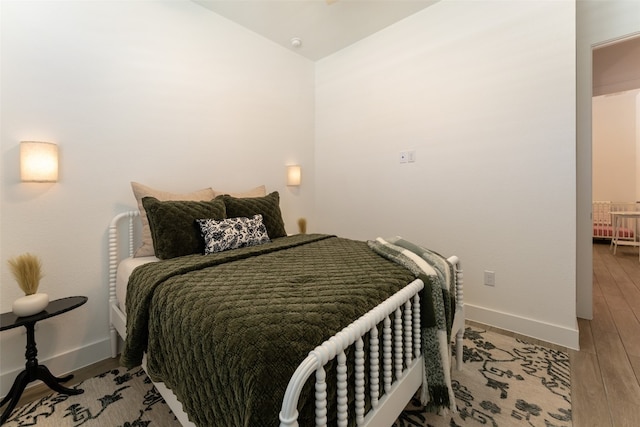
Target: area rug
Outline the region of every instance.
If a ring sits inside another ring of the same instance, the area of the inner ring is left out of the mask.
[[[93,426],[108,427],[180,427],[179,423],[141,367],[128,370],[122,368],[112,370],[78,384],[71,388],[84,390],[83,394],[71,396],[56,393],[52,394],[16,409],[2,427],[32,426],[61,427]]]
[[[466,327],[464,343],[464,364],[461,370],[453,370],[453,385],[458,410],[457,414],[430,414],[420,409],[418,400],[414,398],[393,426],[398,427],[519,426],[571,427],[570,378],[569,358],[565,352],[554,350],[474,327]],[[179,423],[144,372],[140,368],[131,370],[115,369],[74,386],[85,390],[84,394],[73,396],[53,394],[16,409],[4,427],[28,426],[75,427],[80,426],[147,427],[179,427]]]
[[[466,327],[464,336],[463,365],[461,370],[452,370],[452,380],[458,412],[438,415],[421,411],[419,399],[415,397],[395,423],[393,427],[522,426],[551,427],[572,426],[570,391],[570,366],[568,353],[555,350],[477,328]]]

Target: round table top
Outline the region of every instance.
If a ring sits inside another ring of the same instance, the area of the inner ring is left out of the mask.
[[[86,303],[88,299],[86,296],[73,296],[50,301],[46,308],[42,312],[29,316],[19,317],[12,312],[2,313],[0,316],[0,331],[2,331],[30,324],[34,324],[38,321],[53,317],[72,310]]]

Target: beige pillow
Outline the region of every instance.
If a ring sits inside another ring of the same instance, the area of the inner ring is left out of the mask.
[[[241,192],[226,192],[214,190],[215,196],[224,195],[229,195],[233,197],[239,198],[262,197],[266,196],[266,186],[262,185],[252,189]]]
[[[160,201],[208,201],[213,199],[216,195],[212,188],[207,188],[189,193],[181,194],[168,192],[154,189],[136,182],[131,182],[132,189],[138,205],[142,226],[142,246],[135,252],[134,257],[154,256],[155,252],[154,248],[148,220],[144,207],[142,203],[142,198],[149,196],[154,197]]]

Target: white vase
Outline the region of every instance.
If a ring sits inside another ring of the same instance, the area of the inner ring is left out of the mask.
[[[13,302],[12,309],[13,313],[19,317],[31,316],[44,310],[47,306],[49,302],[48,294],[42,293],[34,293],[36,294],[29,295],[19,298]]]

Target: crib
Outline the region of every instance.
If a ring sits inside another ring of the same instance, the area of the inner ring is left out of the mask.
[[[593,239],[604,239],[611,240],[614,236],[614,226],[611,212],[617,212],[640,211],[640,203],[630,202],[594,201],[592,205],[593,231]],[[618,241],[627,241],[631,242],[636,241],[638,237],[637,222],[634,218],[621,218],[617,234]]]

